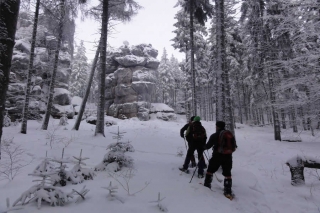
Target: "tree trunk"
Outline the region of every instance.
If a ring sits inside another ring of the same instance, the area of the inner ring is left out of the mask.
[[[65,0],[60,0],[60,16],[58,33],[57,46],[55,52],[54,63],[53,68],[50,85],[49,90],[49,95],[47,104],[47,108],[41,129],[43,130],[47,130],[51,113],[51,111],[53,103],[53,99],[54,91],[55,81],[57,70],[59,58],[59,53],[61,48],[61,44],[63,32],[64,23],[65,9]]]
[[[270,96],[272,107],[272,111],[274,126],[274,132],[275,140],[277,140],[281,141],[281,135],[280,124],[278,114],[275,110],[274,103],[275,105],[275,94],[273,80],[273,75],[270,70],[268,73],[268,78],[270,90]]]
[[[282,107],[281,109],[281,112],[282,126],[283,129],[286,129],[285,113],[285,111]]]
[[[225,121],[226,116],[225,115],[225,108],[226,104],[225,97],[225,64],[226,58],[225,51],[225,41],[224,20],[224,1],[222,0],[215,0],[216,16],[216,32],[217,64],[217,84],[216,111],[216,120]]]
[[[193,86],[192,93],[193,112],[193,113],[196,117],[197,113],[197,106],[195,94],[196,84],[196,79],[194,61],[194,16],[193,11],[194,13],[193,2],[196,0],[191,0],[189,1],[190,3],[190,46],[190,60],[192,79],[192,88]]]
[[[13,1],[0,1],[0,27],[1,31],[0,36],[0,146],[1,142],[4,116],[7,90],[8,88],[12,57],[17,23],[19,12],[20,0]],[[1,148],[0,150],[0,160],[1,158]]]
[[[296,116],[295,107],[293,106],[291,106],[291,112],[292,124],[293,132],[298,132],[297,125]]]
[[[100,39],[96,52],[92,65],[90,74],[87,85],[86,89],[85,94],[82,101],[78,115],[75,123],[73,129],[78,130],[82,119],[83,114],[85,110],[86,103],[88,99],[90,92],[91,87],[94,76],[95,71],[99,56],[101,44],[101,39]]]
[[[288,165],[290,169],[291,175],[291,184],[295,186],[304,184],[305,183],[304,172],[304,167],[308,168],[319,169],[320,169],[320,162],[315,159],[312,159],[304,156],[303,159],[301,157],[297,156],[297,157],[290,160],[286,162],[286,165]]]
[[[101,42],[100,63],[100,76],[98,88],[99,92],[99,96],[97,112],[97,120],[96,124],[95,135],[101,134],[101,135],[105,136],[104,132],[104,128],[105,122],[104,124],[105,108],[105,88],[106,66],[107,45],[108,23],[108,14],[109,0],[104,0],[103,3],[102,21],[101,36]]]
[[[27,132],[27,123],[29,112],[29,102],[30,94],[31,82],[33,71],[33,65],[35,53],[35,46],[37,33],[38,19],[40,3],[40,0],[37,0],[36,4],[34,21],[33,28],[32,38],[31,45],[30,55],[28,71],[27,82],[25,95],[25,99],[23,111],[22,116],[21,133],[26,134]]]

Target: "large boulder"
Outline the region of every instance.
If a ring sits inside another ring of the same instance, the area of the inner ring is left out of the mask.
[[[64,106],[57,104],[53,104],[52,107],[51,111],[51,115],[55,118],[60,119],[65,114],[66,114],[68,119],[73,119],[73,118],[75,114],[74,109],[72,105],[64,105]]]
[[[129,68],[118,68],[114,73],[115,81],[116,79],[117,84],[130,84],[132,81],[132,70]]]
[[[71,103],[71,95],[69,91],[65,89],[61,88],[55,88],[54,91],[53,103],[56,104],[64,106],[65,105],[70,105]]]

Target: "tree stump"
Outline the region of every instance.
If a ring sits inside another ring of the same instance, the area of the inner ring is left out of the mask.
[[[309,168],[320,169],[320,160],[316,159],[313,159],[309,157],[302,157],[298,156],[296,157],[291,159],[286,162],[286,165],[288,165],[290,169],[291,175],[291,184],[294,186],[305,184],[304,171],[304,167]]]

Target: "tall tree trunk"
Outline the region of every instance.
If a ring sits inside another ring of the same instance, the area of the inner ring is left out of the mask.
[[[37,32],[38,22],[39,9],[40,5],[40,0],[37,0],[36,4],[34,21],[33,28],[32,38],[31,45],[30,56],[28,70],[27,82],[25,95],[25,99],[23,111],[22,116],[21,133],[26,134],[27,132],[27,123],[29,112],[29,103],[31,84],[33,82],[31,82],[33,71],[33,65],[35,53],[35,48]]]
[[[275,106],[274,105],[276,101],[275,100],[275,94],[273,80],[273,75],[270,70],[268,73],[268,77],[270,90],[270,97],[272,106],[272,111],[274,126],[274,132],[275,140],[277,140],[281,141],[281,136],[280,123],[278,114],[275,110]]]
[[[196,79],[194,61],[194,18],[193,9],[194,11],[193,5],[195,0],[191,0],[189,1],[190,3],[190,46],[190,60],[192,79],[192,88],[193,86],[192,93],[193,110],[193,114],[196,115],[197,115],[197,106],[195,94],[196,86]]]
[[[90,75],[88,80],[87,85],[85,92],[85,94],[82,101],[78,115],[75,123],[73,129],[78,130],[82,119],[83,114],[85,110],[86,103],[88,99],[90,92],[91,87],[94,76],[95,71],[97,66],[96,67],[98,60],[100,51],[101,43],[101,39],[100,39],[96,52],[92,65]]]
[[[101,135],[105,136],[104,132],[104,128],[105,122],[104,124],[105,108],[105,88],[106,66],[107,46],[108,22],[108,14],[109,0],[104,0],[103,3],[102,21],[101,36],[101,42],[100,63],[100,76],[98,88],[99,92],[99,96],[97,112],[97,120],[96,124],[95,135],[101,134]]]
[[[293,132],[298,132],[297,127],[296,115],[295,108],[292,104],[291,108],[291,112],[292,122]]]
[[[63,32],[64,23],[65,11],[65,0],[60,0],[60,16],[58,33],[57,46],[55,52],[54,63],[53,68],[50,85],[49,90],[49,95],[47,104],[47,108],[41,129],[43,130],[47,130],[51,113],[53,102],[54,89],[56,77],[57,70],[59,58],[59,54],[61,47],[62,38]]]
[[[237,89],[238,101],[239,111],[240,119],[240,123],[243,124],[243,120],[242,109],[241,97],[240,92],[240,86],[239,75],[237,75]]]
[[[225,63],[226,59],[225,50],[225,41],[224,20],[224,12],[223,14],[224,6],[224,0],[215,0],[216,18],[216,34],[217,56],[217,87],[216,108],[216,120],[225,121],[225,75],[224,77],[225,71]]]
[[[286,114],[285,116],[285,111],[282,107],[281,109],[281,113],[282,127],[284,129],[286,129],[286,122],[285,118]]]
[[[0,1],[0,60],[0,144],[1,146],[1,141],[3,130],[3,124],[5,108],[6,99],[6,95],[8,87],[11,65],[14,43],[17,23],[19,12],[20,0],[16,0],[14,1]],[[0,150],[0,160],[1,158],[1,148]]]

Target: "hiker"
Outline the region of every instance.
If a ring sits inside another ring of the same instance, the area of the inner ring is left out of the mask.
[[[189,143],[189,146],[183,167],[182,167],[178,169],[182,171],[188,173],[188,166],[193,155],[195,150],[197,150],[198,156],[198,175],[199,179],[204,177],[204,172],[205,162],[203,156],[203,146],[205,145],[207,137],[205,128],[202,125],[200,121],[202,119],[198,116],[195,116],[192,123],[188,127],[186,135],[191,139]]]
[[[223,172],[222,174],[225,177],[224,182],[224,195],[227,197],[232,195],[232,189],[231,191],[232,183],[231,171],[232,167],[232,153],[237,147],[234,135],[229,131],[225,129],[225,122],[221,121],[216,121],[216,133],[212,134],[209,139],[208,143],[204,146],[204,150],[211,149],[209,148],[213,147],[213,153],[208,166],[207,172],[205,177],[204,186],[211,188],[212,177],[214,173],[218,170],[221,165]]]
[[[183,127],[180,131],[180,136],[185,139],[188,143],[188,150],[190,147],[190,145],[192,141],[192,136],[190,135],[186,135],[185,137],[184,133],[192,123],[193,120],[195,116],[193,116],[189,119],[191,120],[185,125]],[[190,167],[193,168],[197,165],[196,164],[194,155],[193,153],[190,159],[191,161]]]

